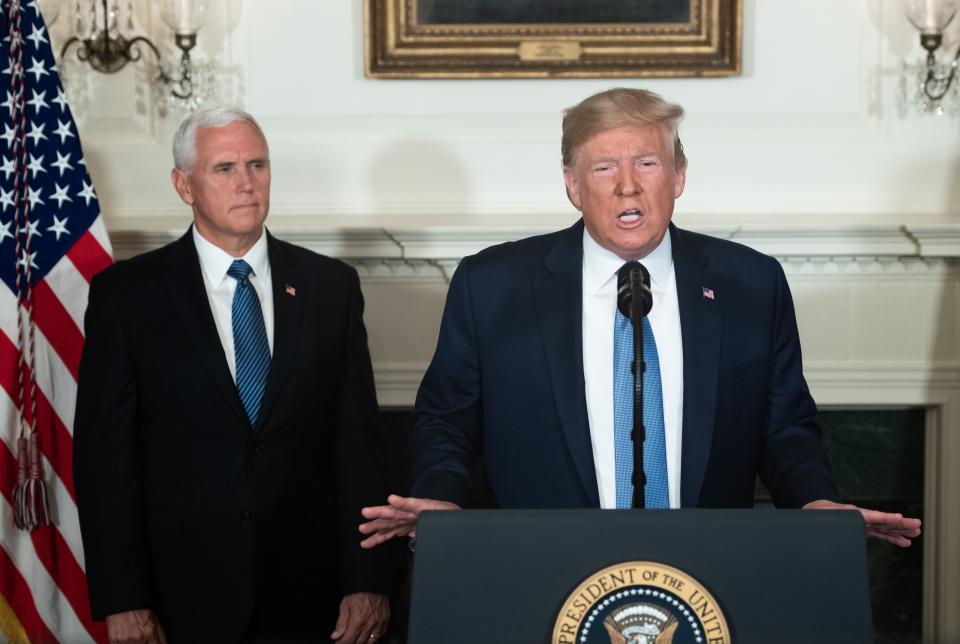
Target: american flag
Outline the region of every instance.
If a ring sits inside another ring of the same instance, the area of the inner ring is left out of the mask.
[[[77,130],[63,92],[49,38],[35,1],[2,0],[0,67],[0,129],[0,301],[0,642],[75,642],[106,641],[103,623],[93,623],[89,610],[72,471],[72,432],[78,367],[83,343],[83,318],[90,279],[111,262],[111,250],[92,183],[85,166]],[[50,524],[25,530],[14,525],[15,489],[18,482],[18,456],[27,460],[19,475],[44,481]],[[27,446],[21,440],[35,433],[39,449],[32,469]]]

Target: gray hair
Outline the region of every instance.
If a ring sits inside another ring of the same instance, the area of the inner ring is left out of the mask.
[[[237,121],[247,122],[257,130],[266,144],[266,139],[261,128],[252,115],[236,107],[223,105],[201,108],[191,113],[183,120],[173,138],[173,156],[175,167],[187,173],[191,172],[196,158],[196,134],[201,129],[223,127]]]

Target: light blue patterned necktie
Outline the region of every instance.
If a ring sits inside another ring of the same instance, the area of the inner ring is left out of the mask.
[[[643,446],[643,464],[647,479],[644,496],[646,508],[669,508],[669,503],[661,377],[656,343],[649,321],[645,316],[643,320],[643,355],[646,366],[643,378],[643,420],[646,434]],[[628,319],[617,309],[615,322],[614,345],[614,420],[616,508],[631,508],[633,492],[631,477],[633,466],[633,445],[630,437],[633,417],[633,375],[631,369],[633,354],[633,328]]]
[[[232,303],[232,322],[234,342],[237,389],[244,409],[252,427],[256,427],[262,396],[269,371],[271,358],[262,311],[257,293],[249,279],[252,268],[244,260],[234,260],[226,274],[237,281]]]

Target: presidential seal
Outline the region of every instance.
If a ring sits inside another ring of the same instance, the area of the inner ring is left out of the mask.
[[[697,580],[680,570],[660,563],[645,561],[635,561],[610,566],[590,576],[573,591],[563,605],[557,618],[551,640],[551,644],[730,644],[732,640],[726,620],[716,600]]]

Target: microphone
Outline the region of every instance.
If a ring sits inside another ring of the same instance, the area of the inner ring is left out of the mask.
[[[627,262],[618,270],[617,305],[621,313],[635,325],[639,323],[640,319],[648,314],[652,307],[652,294],[650,286],[650,275],[647,269],[638,262]],[[636,311],[631,312],[635,298],[640,303]]]
[[[643,358],[643,342],[642,321],[652,308],[652,295],[650,287],[650,276],[648,270],[637,261],[625,263],[618,271],[618,309],[630,322],[633,328],[633,358],[631,369],[633,377],[632,398],[632,423],[631,440],[633,445],[631,482],[633,487],[632,508],[645,508],[645,486],[647,482],[644,469],[643,448],[646,433],[643,421],[643,373],[645,369]]]

